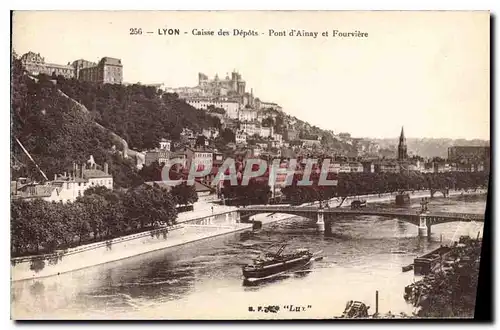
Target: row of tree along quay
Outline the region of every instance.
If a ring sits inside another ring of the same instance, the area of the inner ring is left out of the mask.
[[[489,172],[458,172],[436,173],[421,173],[417,172],[399,173],[328,173],[326,180],[337,180],[337,185],[324,186],[320,184],[320,173],[314,172],[308,177],[312,184],[305,186],[298,183],[304,179],[304,174],[299,172],[292,175],[287,186],[281,188],[281,197],[271,198],[275,195],[271,188],[273,184],[269,182],[269,168],[261,176],[249,178],[248,185],[242,185],[245,168],[236,163],[236,180],[225,179],[218,191],[219,197],[224,199],[223,203],[227,205],[243,205],[277,203],[288,203],[297,205],[309,202],[328,200],[335,197],[346,198],[350,196],[358,196],[370,194],[377,194],[392,193],[404,191],[435,190],[445,190],[449,189],[466,191],[481,188],[487,188],[489,180]],[[145,166],[140,172],[141,176],[148,181],[161,181],[163,164],[154,163],[149,166]],[[180,177],[173,166],[169,173],[171,179],[176,180],[180,178],[187,179],[187,173]],[[231,173],[227,170],[223,173],[228,177]],[[284,180],[276,184],[281,186]]]
[[[481,251],[481,240],[463,236],[459,241],[454,243],[451,251],[436,272],[425,276],[423,280],[413,283],[405,288],[405,299],[419,309],[416,316],[425,318],[440,317],[473,317],[475,310]]]
[[[340,173],[334,176],[339,180],[337,186],[324,186],[318,185],[319,175],[315,173],[311,174],[311,180],[314,184],[307,186],[302,186],[297,183],[302,179],[302,174],[295,174],[290,186],[282,188],[281,192],[285,196],[284,201],[295,205],[309,202],[322,201],[337,197],[344,198],[351,196],[358,196],[372,194],[394,193],[403,191],[436,190],[476,190],[479,188],[487,188],[489,180],[489,173],[485,172],[459,172],[437,173]]]
[[[167,226],[175,224],[178,211],[175,205],[186,205],[196,202],[198,198],[193,186],[188,186],[184,184],[173,187],[170,192],[156,184],[151,185],[142,185],[125,191],[119,190],[110,190],[103,187],[90,188],[73,203],[64,203],[49,202],[38,199],[33,201],[11,200],[11,257],[52,253],[53,251],[111,239],[140,232],[161,228],[168,230]]]

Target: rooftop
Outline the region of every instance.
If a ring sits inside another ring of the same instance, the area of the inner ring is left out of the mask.
[[[104,171],[96,169],[85,169],[84,168],[83,173],[84,178],[88,179],[93,178],[112,178],[112,175],[108,174],[107,175]]]
[[[121,60],[116,58],[108,57],[104,57],[100,60],[100,64],[109,65],[122,66]]]

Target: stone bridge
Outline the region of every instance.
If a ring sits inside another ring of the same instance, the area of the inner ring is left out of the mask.
[[[250,217],[257,214],[266,213],[282,213],[300,216],[317,221],[318,227],[327,234],[331,233],[331,223],[336,220],[338,215],[371,215],[398,219],[418,226],[418,230],[419,236],[430,236],[432,225],[450,222],[484,222],[484,214],[457,213],[437,212],[427,212],[408,210],[387,210],[364,208],[358,209],[336,208],[321,208],[313,206],[280,206],[266,205],[264,206],[252,206],[238,209],[239,217],[241,222],[251,222]]]

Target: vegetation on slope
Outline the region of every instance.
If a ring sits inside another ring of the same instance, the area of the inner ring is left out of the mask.
[[[21,142],[42,170],[50,179],[55,175],[71,170],[74,162],[82,164],[92,155],[99,165],[107,162],[118,186],[131,186],[139,178],[135,173],[131,160],[125,160],[110,151],[113,144],[109,134],[95,125],[93,120],[89,115],[75,109],[75,104],[60,94],[53,82],[45,76],[34,79],[24,74],[20,61],[14,59],[12,70],[12,106],[11,110],[12,124],[11,144],[12,148],[12,179],[25,176],[40,180],[42,176],[22,150],[17,142],[16,137]]]
[[[150,149],[157,147],[161,138],[170,138],[177,141],[184,127],[199,131],[204,128],[213,127],[220,127],[220,120],[204,111],[196,109],[178,98],[176,94],[164,93],[154,87],[139,85],[131,85],[127,86],[106,84],[97,84],[70,79],[59,76],[57,80],[58,87],[69,96],[86,106],[95,121],[119,135],[128,142],[130,148],[139,150]]]

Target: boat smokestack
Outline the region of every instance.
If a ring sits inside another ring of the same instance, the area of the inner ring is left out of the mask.
[[[376,291],[376,296],[375,300],[376,298],[375,305],[375,314],[378,315],[379,305],[379,293],[377,289]]]

